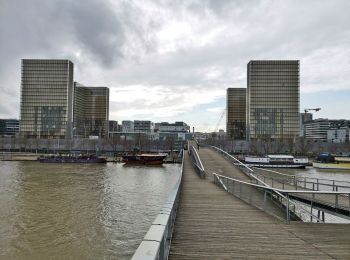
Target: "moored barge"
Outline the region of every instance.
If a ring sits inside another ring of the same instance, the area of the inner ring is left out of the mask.
[[[142,153],[140,154],[134,154],[126,155],[122,156],[122,162],[126,163],[127,164],[132,164],[151,165],[159,165],[163,164],[164,160],[167,156],[167,154],[157,153]]]
[[[50,156],[40,156],[38,159],[39,162],[44,163],[106,163],[107,161],[105,158],[94,155],[81,155],[77,156],[65,155],[54,155]]]

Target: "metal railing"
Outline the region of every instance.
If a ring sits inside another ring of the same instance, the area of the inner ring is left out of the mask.
[[[135,260],[142,260],[146,259],[151,260],[166,259],[168,258],[174,225],[177,211],[182,182],[182,178],[184,166],[184,151],[182,151],[182,160],[181,173],[179,178],[170,193],[170,194],[156,218],[153,222],[150,228],[131,259]]]
[[[200,158],[194,146],[190,145],[188,150],[191,158],[192,159],[192,163],[197,173],[201,178],[205,178],[205,170]]]
[[[207,146],[210,147],[212,149],[216,150],[218,152],[223,155],[226,159],[230,161],[238,167],[245,173],[249,176],[250,176],[250,174],[254,172],[254,170],[243,163],[233,156],[221,149],[217,147],[213,146]]]
[[[345,192],[350,191],[350,182],[346,181],[340,181],[332,179],[320,178],[301,176],[291,175],[283,173],[273,170],[256,167],[251,167],[254,169],[254,173],[257,177],[262,178],[271,183],[272,181],[276,185],[284,185],[288,184],[293,186],[297,189],[304,189],[322,191],[343,191]],[[277,177],[275,175],[281,176],[283,177]],[[270,176],[274,174],[275,176]]]
[[[284,220],[288,223],[292,220],[301,220],[305,222],[326,222],[325,218],[324,210],[319,208],[317,204],[319,200],[323,201],[321,197],[327,196],[330,207],[340,207],[340,200],[343,200],[343,207],[350,208],[350,192],[344,192],[322,191],[290,190],[279,189],[253,183],[258,181],[252,179],[252,182],[243,181],[221,175],[214,173],[214,183],[222,188],[226,191],[241,199],[249,204],[258,208],[273,216]],[[298,197],[307,197],[308,200],[301,202]],[[329,200],[329,195],[333,196],[331,200]],[[281,212],[286,212],[282,216]],[[315,210],[318,214],[314,214]],[[328,222],[332,222],[331,218]]]
[[[228,160],[237,167],[251,179],[250,181],[267,188],[273,188],[275,193],[279,196],[286,196],[282,191],[289,190],[288,195],[292,194],[293,201],[299,205],[299,208],[304,208],[310,212],[305,215],[312,214],[313,208],[316,208],[324,214],[324,211],[328,211],[331,214],[335,213],[342,217],[350,216],[350,198],[349,194],[350,190],[346,184],[349,182],[342,182],[334,180],[322,179],[316,179],[315,177],[316,182],[311,181],[312,178],[301,178],[294,175],[290,175],[267,169],[263,169],[255,167],[250,167],[241,162],[233,156],[229,154],[221,149],[214,146],[208,146],[223,155]],[[259,174],[257,170],[260,170],[268,172],[279,173],[284,178],[272,178]],[[328,187],[328,189],[322,191],[320,187]],[[302,189],[300,184],[306,185],[306,188]],[[316,219],[319,221],[316,216],[312,216],[311,219]],[[290,193],[294,190],[299,192],[294,193]],[[301,216],[306,214],[301,212]],[[315,192],[319,190],[319,194]],[[304,221],[305,217],[302,218]]]

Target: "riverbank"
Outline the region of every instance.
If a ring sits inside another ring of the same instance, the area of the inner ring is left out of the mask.
[[[38,157],[42,156],[46,156],[49,154],[41,153],[20,152],[4,152],[0,153],[0,161],[37,161]],[[122,163],[122,158],[123,157],[119,156],[101,155],[108,161],[106,162]],[[168,156],[164,159],[164,163],[169,164],[177,163],[181,163],[181,158],[180,158],[173,156]]]

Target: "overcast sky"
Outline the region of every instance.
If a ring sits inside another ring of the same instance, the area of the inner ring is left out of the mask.
[[[350,0],[324,0],[261,0],[172,0],[166,1],[66,0],[0,0],[0,118],[19,118],[20,86],[20,67],[22,58],[49,58],[70,59],[75,65],[74,80],[86,85],[105,86],[110,87],[110,119],[119,120],[136,119],[158,121],[184,121],[202,131],[213,131],[225,106],[226,87],[246,87],[246,66],[250,59],[300,59],[301,93],[301,110],[307,107],[322,107],[315,117],[342,118],[350,119]],[[224,129],[225,117],[221,121],[220,127]]]

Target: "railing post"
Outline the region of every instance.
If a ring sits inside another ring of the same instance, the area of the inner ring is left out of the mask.
[[[325,213],[326,212],[322,211],[322,218],[323,224],[325,221]]]
[[[333,180],[333,184],[332,187],[333,189],[331,190],[335,191],[335,180]]]
[[[319,179],[317,177],[317,191],[319,191]]]
[[[240,198],[242,198],[242,184],[240,181],[239,190]]]
[[[306,177],[304,177],[304,188],[306,188]]]
[[[287,208],[286,206],[287,212],[287,223],[290,223],[290,218],[289,203],[289,193],[287,193]]]
[[[338,194],[335,194],[335,208],[339,207],[338,206]]]
[[[313,222],[313,214],[312,216],[313,212],[313,201],[311,201],[311,211],[310,218],[310,222]]]

